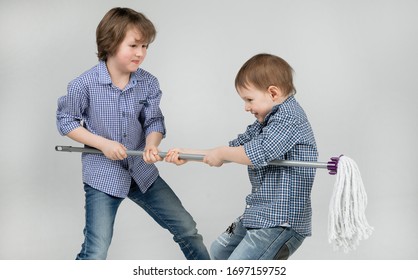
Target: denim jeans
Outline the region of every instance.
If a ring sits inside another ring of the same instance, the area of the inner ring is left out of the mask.
[[[158,177],[145,194],[141,192],[133,179],[129,193],[127,197],[140,206],[162,227],[170,231],[173,236],[174,241],[179,245],[183,253],[187,259],[210,259],[208,251],[203,242],[203,238],[198,232],[196,228],[196,224],[192,217],[184,208],[180,200],[162,178]],[[84,187],[86,200],[85,204],[86,218],[86,225],[84,229],[84,241],[81,250],[76,259],[106,259],[108,250],[112,240],[115,217],[119,206],[124,199],[108,195],[85,184]],[[142,242],[147,242],[147,240],[142,240]]]
[[[248,229],[243,226],[240,220],[237,220],[223,233],[213,242],[210,249],[210,253],[213,259],[218,260],[270,260],[287,259],[297,250],[305,238],[289,227],[281,227],[254,229]]]

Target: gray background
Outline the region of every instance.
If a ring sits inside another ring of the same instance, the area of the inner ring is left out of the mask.
[[[315,132],[321,162],[342,153],[354,159],[359,166],[369,199],[366,215],[375,232],[352,253],[335,252],[327,239],[328,207],[335,181],[325,170],[318,170],[312,196],[313,206],[313,234],[294,255],[292,259],[418,259],[417,209],[418,193],[415,177],[417,153],[417,126],[418,2],[413,0],[305,1],[266,0],[262,1],[194,1],[190,0],[176,1],[148,0],[144,1],[0,1],[0,148],[0,259],[73,259],[80,248],[84,223],[84,193],[82,189],[80,155],[54,152],[54,145],[78,145],[69,139],[59,136],[55,124],[56,98],[65,94],[67,83],[76,76],[96,64],[95,29],[104,14],[113,6],[127,6],[143,12],[155,23],[158,34],[142,67],[158,77],[164,94],[161,105],[167,120],[168,135],[161,146],[162,151],[171,147],[208,148],[225,144],[242,132],[255,119],[247,113],[233,86],[235,74],[248,58],[259,52],[273,53],[286,59],[296,71],[297,98],[308,114]],[[199,163],[179,167],[165,163],[158,163],[161,174],[173,188],[193,215],[208,246],[243,210],[245,197],[250,188],[245,167],[233,164],[215,169]],[[121,206],[116,222],[114,239],[109,252],[109,259],[184,259],[171,237],[130,201],[126,200]]]

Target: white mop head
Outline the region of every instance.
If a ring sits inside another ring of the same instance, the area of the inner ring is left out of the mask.
[[[373,228],[369,225],[365,216],[365,211],[367,204],[367,195],[365,191],[362,179],[357,164],[351,159],[345,156],[341,156],[338,163],[338,171],[336,175],[336,180],[329,208],[328,231],[328,238],[330,243],[334,243],[334,249],[338,250],[342,248],[345,252],[355,249],[360,240],[366,239],[371,235]]]

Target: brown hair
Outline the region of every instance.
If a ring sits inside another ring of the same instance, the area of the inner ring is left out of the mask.
[[[235,85],[236,89],[243,88],[248,88],[249,84],[260,90],[265,90],[272,86],[276,86],[280,88],[285,95],[296,94],[296,90],[293,84],[293,69],[286,61],[279,57],[274,55],[261,53],[263,54],[258,54],[249,59],[241,68],[237,74],[235,81]]]
[[[107,58],[115,53],[120,44],[123,40],[129,28],[137,28],[140,33],[141,33],[142,39],[146,44],[152,43],[156,35],[156,31],[152,22],[146,17],[144,15],[129,8],[123,8],[117,7],[108,11],[100,22],[96,30],[96,40],[98,51],[98,58],[101,60],[107,60]]]

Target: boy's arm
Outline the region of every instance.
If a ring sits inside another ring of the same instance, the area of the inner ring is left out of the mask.
[[[208,151],[203,160],[203,162],[211,166],[215,166],[219,167],[226,162],[232,162],[245,165],[253,165],[245,152],[244,146],[233,147],[225,146],[221,146]]]
[[[206,150],[183,149],[175,148],[168,151],[166,156],[165,161],[174,163],[180,165],[187,163],[187,160],[179,159],[179,154],[183,153],[188,154],[195,154],[204,155],[203,162],[211,166],[216,166],[218,167],[222,165],[226,162],[233,162],[245,165],[252,165],[251,161],[246,154],[243,146],[234,147],[223,146],[215,148]]]
[[[126,150],[127,150],[125,146],[118,142],[110,140],[92,133],[83,127],[79,126],[81,127],[76,128],[68,133],[67,136],[73,140],[81,143],[98,149],[102,151],[106,157],[112,160],[121,160],[127,157]]]

